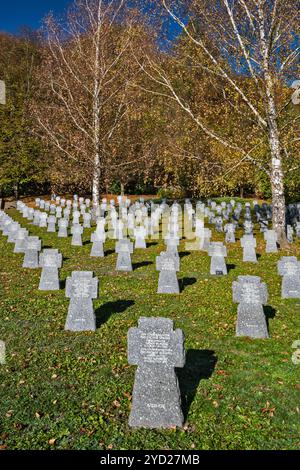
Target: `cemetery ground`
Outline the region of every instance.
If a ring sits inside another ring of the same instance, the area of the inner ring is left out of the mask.
[[[125,449],[300,449],[300,365],[292,362],[293,342],[300,339],[300,299],[281,299],[281,278],[277,273],[277,263],[281,256],[294,255],[300,257],[300,243],[298,238],[289,251],[283,250],[276,254],[266,254],[263,238],[256,225],[258,264],[243,263],[239,240],[243,230],[237,231],[237,242],[228,246],[227,264],[229,268],[228,276],[209,276],[210,259],[206,252],[185,250],[185,239],[180,244],[181,267],[178,275],[181,291],[179,295],[156,295],[158,275],[154,261],[164,247],[163,240],[150,241],[146,250],[136,250],[132,256],[133,273],[116,272],[115,242],[109,239],[105,244],[106,258],[90,258],[90,235],[94,228],[84,230],[83,247],[71,247],[71,238],[60,239],[54,234],[30,224],[16,210],[12,209],[7,213],[43,241],[43,248],[57,248],[63,255],[63,266],[60,272],[61,290],[57,292],[38,292],[40,269],[30,270],[22,268],[23,254],[13,254],[11,245],[0,235],[0,339],[6,342],[6,364],[1,366],[0,449]],[[127,359],[127,331],[136,325],[140,316],[159,316],[173,319],[175,328],[182,328],[186,338],[186,367],[176,370],[180,385],[185,422],[184,429],[154,430],[129,428],[128,421],[136,367],[129,365]],[[269,299],[266,311],[271,339],[261,340],[234,337],[238,305],[232,302],[232,283],[238,275],[258,275],[268,285]],[[75,270],[91,270],[100,279],[99,297],[94,303],[97,319],[96,333],[73,333],[64,331],[69,302],[64,291],[65,280]],[[224,240],[224,235],[213,232],[212,241]]]

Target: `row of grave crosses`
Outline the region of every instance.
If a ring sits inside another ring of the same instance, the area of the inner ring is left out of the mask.
[[[107,217],[107,221],[111,222],[112,230],[109,234],[110,238],[126,238],[126,229],[128,229],[129,236],[137,239],[138,247],[142,247],[145,242],[143,239],[143,231],[146,231],[146,236],[150,235],[154,238],[154,234],[159,235],[159,230],[153,230],[155,224],[153,222],[157,215],[153,214],[153,219],[147,221],[149,207],[142,206],[143,212],[140,208],[140,202],[136,214],[126,212],[131,202],[125,198],[126,207],[120,206],[121,212],[119,221],[112,199],[107,209],[107,199],[101,205],[101,210],[95,220],[97,220],[105,215],[105,210],[113,209],[113,212]],[[203,203],[197,204],[197,208],[202,210],[204,217],[209,217],[209,223],[214,224],[217,232],[225,231],[225,243],[235,243],[235,232],[240,220],[242,208],[242,204],[238,203],[234,209],[235,200],[233,200],[228,204],[222,202],[219,206],[213,201],[207,201],[212,208],[206,207]],[[54,227],[58,219],[59,230],[58,237],[67,237],[67,229],[65,219],[69,222],[70,216],[70,206],[73,202],[56,197],[56,200],[68,205],[65,209],[62,221],[60,220],[62,216],[62,207],[48,204],[47,209],[54,212],[59,211],[54,217],[48,219],[48,231],[55,231]],[[185,207],[187,218],[184,223],[184,229],[185,235],[190,232],[193,238],[196,234],[200,241],[200,244],[204,244],[206,237],[204,233],[205,229],[201,217],[193,219],[194,212],[190,202],[186,200]],[[72,225],[79,225],[79,218],[83,216],[83,228],[90,228],[94,216],[93,211],[86,213],[86,207],[90,205],[90,199],[79,198],[79,203],[80,213],[77,209],[78,203],[78,196],[74,203]],[[272,216],[272,211],[271,207],[264,203],[261,207],[254,201],[254,211],[262,232],[268,232],[268,223]],[[250,203],[245,203],[244,225],[244,235],[249,235],[253,234],[253,226]],[[287,225],[287,236],[288,242],[293,243],[294,229],[292,225]],[[293,222],[296,230],[296,236],[300,238],[300,222],[296,221],[294,216]],[[178,219],[173,221],[179,235],[182,239],[182,224],[178,224]],[[300,205],[289,205],[288,212],[293,208],[294,212],[300,216]],[[40,222],[42,227],[47,227],[47,217]],[[171,223],[167,220],[167,224],[162,223],[163,231],[166,226],[168,231]],[[36,204],[40,206],[44,200],[37,199]],[[159,217],[165,215],[160,211],[156,225],[159,225]],[[266,218],[262,218],[262,211],[266,211]],[[144,223],[144,226],[135,226],[135,223]],[[228,221],[223,228],[223,219]],[[216,216],[214,210],[223,215]],[[233,222],[228,222],[231,214]],[[138,220],[138,211],[140,211],[140,220]],[[134,205],[128,210],[135,209]],[[29,209],[32,213],[35,209]],[[195,233],[192,232],[195,227]],[[38,217],[37,213],[34,217]]]

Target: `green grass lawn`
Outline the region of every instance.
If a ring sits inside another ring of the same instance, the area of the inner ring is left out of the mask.
[[[97,318],[97,331],[93,333],[72,333],[63,331],[69,302],[63,289],[57,292],[38,292],[40,270],[22,269],[23,255],[13,253],[13,245],[0,235],[0,339],[6,342],[6,365],[0,365],[0,448],[13,449],[283,449],[300,449],[300,366],[292,363],[292,343],[300,338],[300,299],[282,300],[280,295],[281,279],[277,274],[277,261],[283,255],[300,255],[300,242],[296,242],[289,253],[265,254],[262,236],[258,233],[259,264],[243,263],[239,242],[228,246],[227,263],[232,266],[227,277],[213,277],[209,275],[210,258],[203,252],[185,252],[184,242],[180,244],[181,262],[179,277],[182,290],[180,295],[156,295],[158,274],[155,270],[155,259],[164,246],[161,241],[133,254],[134,271],[128,274],[115,272],[116,257],[113,240],[104,244],[108,255],[104,258],[90,258],[90,230],[84,230],[84,247],[71,247],[71,238],[62,239],[26,222],[16,210],[10,210],[9,215],[42,239],[44,247],[58,248],[65,258],[59,275],[63,283],[73,270],[92,270],[100,280],[99,298],[94,302]],[[187,362],[185,368],[178,371],[186,423],[182,430],[131,430],[128,425],[135,370],[127,361],[127,332],[130,327],[136,326],[140,316],[160,316],[172,319],[176,328],[182,328],[186,337]],[[259,275],[268,285],[269,305],[266,310],[271,338],[265,341],[234,337],[237,305],[232,302],[232,282],[241,274]],[[214,234],[214,240],[224,238]]]

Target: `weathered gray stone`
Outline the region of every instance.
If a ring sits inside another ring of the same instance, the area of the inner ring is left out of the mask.
[[[75,225],[74,224],[71,228],[72,238],[71,245],[74,246],[82,246],[82,241],[83,227],[79,224]]]
[[[56,208],[56,215],[57,219],[60,219],[62,216],[62,209],[63,211],[62,207],[58,206]]]
[[[80,219],[81,213],[77,210],[73,210],[72,217],[72,225],[79,225],[80,223]],[[73,203],[73,207],[74,209],[74,205]]]
[[[300,298],[300,263],[296,257],[283,257],[279,260],[278,265],[278,273],[283,276],[282,283],[282,298]]]
[[[90,255],[92,257],[104,257],[104,247],[103,247],[106,237],[105,232],[100,230],[100,228],[95,231],[95,232],[91,234],[92,247]]]
[[[219,216],[215,218],[215,230],[219,233],[223,232],[223,218],[220,216]],[[217,207],[219,207],[218,205]]]
[[[236,336],[247,336],[253,338],[268,338],[269,336],[263,305],[267,305],[268,295],[266,283],[261,283],[260,277],[254,276],[239,276],[238,281],[233,283],[233,301],[239,304],[238,309],[238,313],[236,327]]]
[[[47,226],[47,222],[48,216],[46,212],[42,212],[40,215],[39,226],[41,228],[46,228]]]
[[[276,230],[266,230],[264,233],[264,238],[266,242],[266,253],[276,253],[278,252],[277,243],[278,237],[276,232],[274,231]]]
[[[157,293],[162,294],[179,294],[179,285],[176,273],[179,269],[179,258],[175,256],[173,252],[162,252],[156,259],[156,270],[160,271],[158,283],[158,288]]]
[[[224,231],[226,235],[225,236],[225,242],[228,243],[235,243],[235,225],[231,223],[229,223],[224,226]]]
[[[28,235],[28,231],[24,228],[20,228],[17,233],[15,242],[14,253],[25,253],[25,242]]]
[[[139,226],[134,229],[135,245],[135,249],[146,249],[146,243],[145,239],[146,235],[146,230],[144,226]]]
[[[123,240],[119,240],[116,244],[116,253],[118,253],[116,268],[117,271],[132,271],[131,253],[133,253],[133,243],[129,242],[131,241],[127,239],[121,239]]]
[[[40,218],[40,214],[41,214],[39,210],[35,210],[34,212],[33,225],[35,226],[39,226]]]
[[[46,249],[40,254],[39,261],[39,265],[42,269],[41,277],[40,279],[39,290],[51,291],[54,290],[59,290],[59,279],[58,270],[62,265],[62,256],[57,249]]]
[[[225,258],[227,255],[227,250],[225,246],[224,246],[222,242],[212,242],[209,246],[208,253],[211,257],[210,274],[213,275],[226,275],[227,273],[227,268],[225,260]]]
[[[137,328],[131,328],[128,333],[128,360],[129,364],[138,366],[135,377],[132,402],[132,407],[129,420],[129,426],[133,427],[156,428],[182,427],[184,419],[181,408],[180,390],[174,368],[180,368],[185,365],[184,335],[181,329],[173,330],[173,321],[165,318],[147,318],[141,317]]]
[[[289,244],[293,243],[293,237],[294,231],[292,226],[291,225],[287,225],[287,240]]]
[[[84,212],[83,217],[83,227],[86,228],[91,228],[91,214],[89,213]]]
[[[69,224],[67,219],[63,218],[61,219],[59,219],[58,224],[59,229],[58,232],[58,238],[67,238],[68,236],[68,224]]]
[[[9,226],[8,237],[7,242],[10,243],[15,243],[17,235],[18,232],[21,227],[20,227],[19,223],[15,222],[12,222]]]
[[[244,231],[245,235],[251,235],[253,232],[253,224],[251,220],[245,220],[244,225]],[[251,218],[251,213],[250,216]]]
[[[55,215],[56,213],[56,205],[54,204],[50,204],[50,215]]]
[[[245,235],[241,238],[240,242],[242,247],[243,247],[243,261],[246,262],[251,262],[255,263],[257,262],[256,249],[255,251],[256,245],[256,240],[253,236],[252,234],[250,235]]]
[[[55,233],[56,231],[56,216],[52,215],[51,214],[48,218],[48,225],[47,232],[51,233]]]
[[[41,240],[36,236],[28,236],[26,239],[24,247],[25,251],[25,253],[22,267],[25,268],[35,269],[39,267],[39,253],[41,250]]]
[[[72,272],[72,276],[67,278],[66,283],[66,297],[70,298],[70,303],[66,322],[65,326],[65,330],[74,331],[96,331],[96,319],[93,307],[93,299],[98,298],[98,279],[93,277],[93,272],[76,271],[78,272]]]

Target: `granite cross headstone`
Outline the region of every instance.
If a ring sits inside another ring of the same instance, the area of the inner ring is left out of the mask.
[[[158,288],[157,293],[162,294],[179,294],[179,285],[176,273],[179,269],[179,259],[173,253],[167,252],[162,252],[156,259],[156,270],[160,271],[158,283]]]
[[[72,272],[72,276],[67,278],[66,283],[66,297],[70,298],[70,303],[65,326],[65,330],[72,331],[96,331],[96,319],[93,307],[93,299],[98,298],[98,279],[93,276],[93,272],[77,271]]]
[[[25,268],[29,268],[34,269],[39,267],[39,253],[41,250],[41,240],[36,236],[28,236],[25,241],[24,247],[25,253],[22,267]]]
[[[62,256],[57,249],[44,249],[39,258],[39,265],[42,269],[41,277],[40,279],[39,290],[43,290],[47,291],[54,290],[59,290],[59,281],[58,270],[62,265]]]
[[[278,262],[278,273],[283,276],[282,283],[282,298],[300,298],[300,263],[294,255],[289,257],[282,257]]]
[[[141,317],[138,324],[138,328],[131,328],[128,333],[128,360],[129,364],[138,366],[135,377],[131,411],[129,421],[129,426],[133,427],[156,428],[165,428],[182,427],[184,419],[181,407],[180,391],[176,374],[174,368],[182,368],[185,363],[184,334],[180,329],[173,330],[173,321],[165,318],[147,318]]]
[[[267,288],[266,284],[261,282],[260,278],[256,276],[239,276],[237,282],[233,282],[233,301],[239,304],[238,307],[238,313],[236,327],[236,336],[247,336],[253,338],[267,338],[269,337],[265,314],[262,306],[267,304],[268,296]]]

